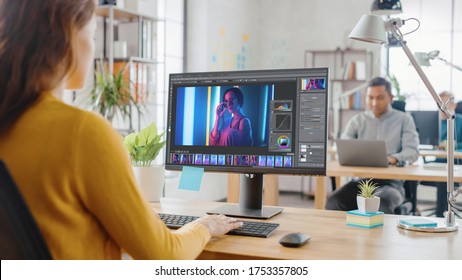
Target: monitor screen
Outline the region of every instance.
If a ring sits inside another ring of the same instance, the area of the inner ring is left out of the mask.
[[[416,127],[416,129],[419,135],[419,141],[421,145],[430,145],[435,146],[439,145],[439,120],[438,111],[412,111],[411,113],[413,117]]]
[[[265,173],[284,174],[326,175],[326,163],[328,68],[309,68],[303,69],[186,73],[170,75],[168,94],[167,139],[166,150],[166,169],[181,170],[184,165],[200,167],[206,171],[231,172],[260,176]]]

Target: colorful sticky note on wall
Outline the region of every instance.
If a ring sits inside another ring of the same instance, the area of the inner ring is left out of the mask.
[[[188,190],[195,191],[199,191],[204,171],[204,168],[195,167],[187,166],[183,166],[183,169],[180,178],[178,189]]]

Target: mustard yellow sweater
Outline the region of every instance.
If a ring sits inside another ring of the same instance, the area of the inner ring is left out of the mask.
[[[48,93],[43,93],[37,102],[25,111],[6,134],[0,136],[0,159],[5,161],[36,221],[54,258],[59,259],[121,259],[121,248],[136,259],[189,259],[197,257],[210,238],[208,231],[202,224],[188,225],[175,232],[170,231],[148,206],[138,190],[134,179],[128,155],[123,146],[122,139],[104,119],[94,114],[67,105]]]

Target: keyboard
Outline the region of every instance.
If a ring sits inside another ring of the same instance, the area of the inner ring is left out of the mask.
[[[227,233],[227,235],[231,235],[246,236],[266,238],[270,236],[275,229],[280,225],[276,223],[261,222],[253,221],[248,221],[242,220],[243,224],[240,228],[235,229]],[[173,229],[177,229],[188,223],[193,221],[200,217],[196,216],[180,215],[174,214],[170,214],[158,213],[160,218],[169,228]]]

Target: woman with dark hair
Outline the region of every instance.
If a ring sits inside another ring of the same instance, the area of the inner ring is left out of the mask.
[[[253,141],[251,123],[249,119],[243,112],[242,107],[244,104],[244,97],[242,91],[238,88],[234,87],[226,90],[223,97],[223,102],[216,107],[216,114],[215,123],[210,136],[210,146],[253,146]],[[224,120],[224,115],[227,110],[232,116]]]
[[[233,219],[222,216],[209,216],[201,218],[172,233],[153,212],[142,197],[136,185],[127,153],[124,149],[120,135],[100,116],[66,105],[59,99],[64,89],[77,89],[82,87],[93,62],[96,0],[45,0],[39,1],[17,0],[0,0],[0,159],[6,163],[38,226],[54,258],[61,259],[120,259],[122,248],[135,259],[169,259],[197,257],[211,237],[220,235],[242,224]]]

